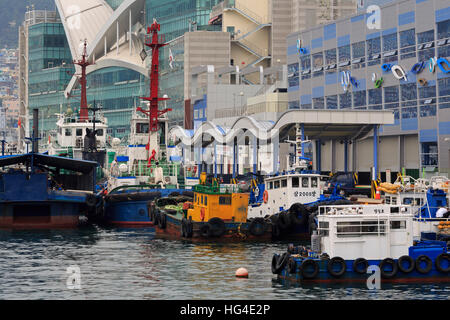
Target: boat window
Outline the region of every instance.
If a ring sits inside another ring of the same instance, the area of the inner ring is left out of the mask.
[[[391,204],[396,205],[397,203],[397,198],[396,197],[392,197],[391,200]]]
[[[194,203],[197,203],[197,194],[194,193]]]
[[[104,133],[103,129],[98,129],[96,130],[97,132],[97,136],[103,136],[103,131]]]
[[[388,196],[386,196],[385,201],[386,204],[390,204],[391,201],[389,200],[392,199]]]
[[[283,179],[282,181],[281,179],[281,187],[283,188],[287,187],[287,179]]]
[[[313,187],[313,188],[317,187],[318,183],[317,185],[317,179],[318,178],[315,177],[311,178],[311,187]]]
[[[65,136],[71,136],[72,132],[71,129],[65,129]]]
[[[421,198],[416,198],[414,199],[415,201],[415,206],[420,206],[424,203],[423,202]]]
[[[205,200],[204,205],[207,205],[207,196],[205,196],[204,200],[204,202]]]
[[[329,222],[327,221],[319,221],[319,227],[318,225],[319,235],[322,236],[329,236]]]
[[[381,220],[379,221],[373,220],[375,221],[353,221],[337,222],[337,231],[336,233],[338,237],[356,237],[370,235],[380,235],[378,234],[384,235],[386,231],[385,225],[385,221]]]
[[[309,178],[304,178],[306,177],[302,178],[302,187],[304,188],[308,188],[309,186]]]
[[[82,129],[76,129],[76,136],[82,136]]]
[[[219,199],[219,205],[231,205],[231,197],[229,196],[220,196]]]
[[[203,204],[203,194],[201,197],[201,204]]]
[[[403,204],[408,205],[412,204],[414,199],[412,198],[404,198],[403,200]]]
[[[273,189],[273,182],[269,182],[269,189]]]
[[[293,177],[292,180],[292,187],[299,187],[299,178],[297,177]]]
[[[280,187],[280,182],[281,181],[277,180],[275,181],[274,182],[274,189],[279,189]]]
[[[399,207],[391,207],[390,209],[390,213],[399,213]]]
[[[406,221],[402,220],[400,221],[391,221],[390,226],[391,229],[406,229]]]
[[[147,123],[137,123],[136,126],[136,133],[140,134],[143,133],[149,133],[149,124]]]

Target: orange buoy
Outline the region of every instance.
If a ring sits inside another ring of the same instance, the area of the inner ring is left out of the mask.
[[[248,278],[248,273],[247,269],[243,268],[240,268],[236,270],[235,276],[239,278]]]

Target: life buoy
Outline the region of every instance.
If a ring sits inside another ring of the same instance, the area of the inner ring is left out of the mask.
[[[353,271],[359,274],[363,274],[367,273],[368,266],[368,262],[366,259],[362,258],[357,258],[359,259],[354,260],[353,265]],[[361,267],[362,265],[362,269]]]
[[[404,273],[409,273],[413,271],[415,267],[415,263],[414,259],[407,255],[404,255],[399,258],[397,262],[399,270]],[[406,262],[407,266],[405,266],[405,264]]]
[[[334,257],[328,261],[327,269],[328,271],[332,276],[337,278],[342,276],[346,271],[346,264],[344,259],[340,257]],[[338,270],[337,271],[332,267],[336,264],[340,266]]]
[[[380,271],[382,277],[388,279],[388,278],[392,278],[396,275],[398,270],[398,266],[392,258],[386,258],[382,260],[379,265]],[[392,269],[391,271],[384,270],[386,265],[391,265]]]
[[[417,271],[422,274],[426,274],[431,271],[432,267],[432,261],[429,257],[425,255],[420,255],[422,256],[417,257],[416,261],[415,259],[416,269]],[[427,263],[426,264],[425,268],[424,266],[423,268],[421,264],[423,262]]]
[[[264,203],[267,203],[268,201],[268,192],[266,189],[263,194],[263,199]]]
[[[443,273],[449,273],[450,271],[450,255],[447,253],[441,253],[436,259],[435,263],[436,267],[437,270]],[[447,267],[445,268],[442,264],[443,260],[447,260]]]
[[[311,259],[307,259],[303,261],[301,265],[301,273],[304,279],[314,279],[317,275],[319,271],[319,267],[316,261]],[[312,266],[312,272],[310,269]]]
[[[204,221],[205,217],[205,208],[202,207],[200,211],[200,215],[201,221]]]

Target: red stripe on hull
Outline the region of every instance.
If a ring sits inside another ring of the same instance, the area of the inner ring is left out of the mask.
[[[108,223],[119,226],[136,226],[149,227],[153,227],[154,225],[154,223],[150,221],[141,221],[143,222],[135,221],[112,221]]]
[[[368,280],[363,278],[359,279],[354,278],[332,279],[317,279],[309,280],[292,278],[279,275],[278,277],[281,279],[290,281],[295,282],[299,282],[307,284],[318,283],[366,283]],[[423,283],[450,282],[450,277],[440,277],[432,276],[425,278],[405,278],[387,279],[381,278],[381,283]]]
[[[17,229],[35,229],[58,228],[76,228],[79,223],[79,216],[77,215],[75,216],[50,216],[22,217],[19,219],[15,219],[11,216],[5,217],[0,217],[0,228]]]
[[[181,225],[176,225],[168,221],[167,221],[165,229],[158,228],[160,227],[155,225],[156,235],[167,239],[176,240],[187,240],[195,242],[231,242],[254,241],[271,241],[271,233],[267,232],[261,236],[254,236],[246,233],[244,237],[235,232],[226,234],[231,230],[227,230],[225,235],[218,237],[212,237],[208,238],[202,237],[199,233],[198,227],[194,221],[194,227],[193,236],[190,238],[185,238],[181,236]]]

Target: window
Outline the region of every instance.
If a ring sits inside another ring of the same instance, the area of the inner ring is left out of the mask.
[[[136,126],[136,133],[140,134],[144,134],[149,133],[149,124],[147,123],[137,123]]]
[[[350,45],[346,45],[348,46],[342,46],[338,48],[339,58],[339,62],[343,62],[351,60],[351,56]]]
[[[372,235],[385,234],[386,231],[384,219],[379,221],[351,221],[337,222],[337,237],[357,237],[365,235]]]
[[[450,46],[448,43],[447,45],[438,47],[438,57],[450,57]]]
[[[423,87],[419,87],[419,98],[421,99],[432,98],[436,97],[436,86],[425,86]]]
[[[415,29],[412,29],[400,32],[400,47],[401,47],[400,51],[401,57],[399,58],[404,59],[411,58],[416,56],[415,52],[416,50],[415,43],[416,45],[415,37],[416,37],[415,33]]]
[[[390,224],[390,228],[393,229],[406,229],[406,221],[402,220],[398,221],[391,221]]]
[[[338,100],[337,95],[334,95],[326,97],[327,105],[327,109],[337,109],[338,107]]]
[[[437,23],[437,39],[441,39],[450,38],[450,20],[448,20],[441,22]]]
[[[273,189],[273,182],[271,182],[273,181],[269,182],[269,188],[270,190]]]
[[[430,30],[425,32],[419,33],[417,35],[417,41],[418,45],[429,43],[435,40],[434,37],[434,30]],[[418,55],[419,61],[426,61],[435,56],[435,48],[428,48],[424,49],[423,47],[421,50],[419,45],[418,50]]]
[[[283,179],[282,181],[281,179],[281,187],[283,188],[287,187],[287,179]]]
[[[426,105],[420,106],[420,117],[427,117],[436,116],[436,105],[434,104],[432,105]]]
[[[397,37],[397,33],[393,33],[393,34],[383,36],[383,49],[384,53],[390,52],[398,49]],[[398,53],[396,53],[388,57],[383,58],[384,63],[396,61],[398,60]]]
[[[220,196],[219,199],[219,205],[231,205],[231,196]]]
[[[438,91],[439,97],[447,96],[450,95],[450,77],[446,77],[448,78],[439,79],[438,82]]]
[[[401,101],[417,100],[417,92],[416,83],[409,83],[407,84],[402,84],[401,87]]]
[[[275,181],[274,182],[274,189],[279,189],[280,187],[280,182],[281,181],[277,180]]]
[[[202,205],[204,200],[202,199],[204,199],[202,194],[201,199],[201,203]]]
[[[365,90],[361,91],[353,92],[354,107],[357,108],[357,107],[361,107],[366,105],[366,91]]]
[[[339,97],[340,109],[351,108],[352,106],[352,93],[350,92],[346,92],[348,93],[340,94]]]
[[[82,136],[82,129],[76,129],[76,136]]]
[[[204,201],[204,205],[207,205],[207,196],[205,196]]]
[[[352,55],[353,59],[361,59],[361,61],[352,65],[353,69],[358,69],[362,67],[365,67],[365,42],[363,41],[353,44],[352,45]]]
[[[71,129],[65,129],[65,136],[71,136],[72,134],[72,133]]]
[[[327,221],[319,221],[319,227],[318,225],[319,235],[324,236],[329,236],[329,222]]]
[[[385,103],[396,102],[400,101],[399,100],[399,87],[397,86],[392,86],[390,87],[385,87],[384,89]]]
[[[328,65],[335,64],[337,63],[336,54],[336,49],[325,50],[325,64]]]
[[[323,53],[321,52],[319,53],[313,54],[312,58],[313,60],[313,68],[323,67]]]
[[[368,92],[368,103],[369,105],[378,104],[382,104],[382,88],[378,88],[374,89],[369,89]]]
[[[99,129],[95,130],[97,131],[97,136],[101,137],[101,135],[102,137],[104,133],[103,129]]]
[[[309,186],[309,178],[307,178],[303,177],[302,180],[302,187],[304,188],[308,188]]]
[[[417,118],[417,108],[415,107],[410,107],[408,108],[402,108],[402,119],[408,119]]]
[[[313,100],[313,108],[316,109],[323,109],[325,108],[324,97],[320,97],[322,98],[315,98],[311,99]]]
[[[412,198],[404,198],[403,200],[403,204],[405,205],[409,205],[413,204],[413,200],[415,199]]]
[[[292,64],[288,65],[288,79],[289,87],[297,87],[299,84],[299,64],[297,63]]]
[[[316,188],[318,186],[318,182],[316,177],[312,177],[314,178],[311,178],[311,186],[312,188]]]
[[[293,177],[292,180],[292,187],[295,188],[299,187],[299,178],[297,177]]]
[[[311,70],[311,56],[309,55],[304,55],[300,57],[300,61],[301,67],[302,72]],[[302,75],[302,80],[305,79],[309,79],[311,76],[309,72],[308,74]]]
[[[380,37],[376,37],[378,38],[371,39],[366,41],[368,60],[369,60],[368,65],[370,66],[378,64],[382,63],[380,57],[374,59],[374,55],[380,54],[381,50],[381,41]]]
[[[434,41],[434,30],[430,30],[425,32],[419,33],[417,35],[417,43],[420,44],[421,44],[429,42]]]

